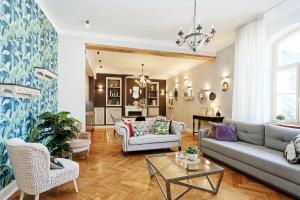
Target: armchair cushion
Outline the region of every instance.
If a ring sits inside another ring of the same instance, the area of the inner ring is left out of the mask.
[[[70,146],[71,149],[73,149],[85,147],[90,145],[91,144],[91,140],[85,139],[72,139],[72,140],[67,142]]]
[[[86,139],[90,140],[91,138],[91,133],[89,132],[80,132],[76,134],[76,139]]]
[[[57,162],[58,161],[65,167],[62,169],[54,169],[50,170],[50,188],[52,188],[70,181],[77,179],[79,175],[79,164],[76,162],[66,159],[61,158],[57,158]]]
[[[174,134],[162,135],[149,134],[145,135],[137,137],[131,137],[129,140],[129,144],[132,145],[148,144],[157,143],[161,143],[168,142],[177,141],[179,140],[179,136]]]
[[[60,169],[64,168],[64,167],[61,162],[60,163],[57,159],[53,158],[50,158],[50,169]]]

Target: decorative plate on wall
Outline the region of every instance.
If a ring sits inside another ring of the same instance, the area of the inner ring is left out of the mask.
[[[212,101],[216,99],[216,94],[212,92],[211,92],[209,96],[209,99]]]
[[[201,104],[205,104],[206,103],[208,98],[207,97],[206,92],[205,94],[205,90],[200,90],[200,91],[198,95],[198,99]]]

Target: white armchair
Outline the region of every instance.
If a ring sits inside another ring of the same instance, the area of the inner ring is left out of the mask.
[[[9,157],[12,167],[18,188],[21,190],[20,200],[22,200],[25,193],[31,195],[35,195],[35,200],[39,200],[39,194],[43,192],[47,191],[57,186],[61,185],[70,181],[73,181],[75,187],[75,191],[78,192],[76,181],[79,175],[79,164],[73,161],[66,159],[58,158],[58,161],[62,163],[64,167],[63,169],[50,170],[50,154],[48,150],[44,145],[37,143],[26,143],[21,139],[17,138],[13,138],[6,141],[6,145]]]
[[[87,158],[89,155],[91,143],[91,133],[89,132],[84,132],[82,131],[82,127],[81,123],[77,122],[79,123],[75,124],[77,130],[76,131],[75,138],[74,138],[71,140],[66,142],[70,145],[71,155],[71,159],[73,158],[73,154],[82,152],[86,151],[87,153]]]

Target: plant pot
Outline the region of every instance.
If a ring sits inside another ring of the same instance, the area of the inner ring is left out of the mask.
[[[197,160],[198,158],[198,154],[191,154],[187,153],[187,156],[188,160],[193,161]]]

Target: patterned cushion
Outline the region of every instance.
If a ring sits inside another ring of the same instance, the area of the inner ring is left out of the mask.
[[[156,120],[148,120],[150,121],[145,121],[144,123],[143,130],[144,128],[144,133],[147,134],[154,134],[155,130],[155,124]]]
[[[54,158],[50,158],[50,169],[63,169],[64,167],[61,162],[60,162]]]
[[[133,137],[133,132],[132,128],[131,123],[126,123],[124,124],[128,127],[129,131],[129,137]]]
[[[135,122],[131,124],[131,125],[133,132],[134,137],[143,136],[144,134],[144,121],[142,122]]]
[[[156,121],[155,124],[155,134],[158,135],[165,135],[169,134],[170,128],[170,121]]]

